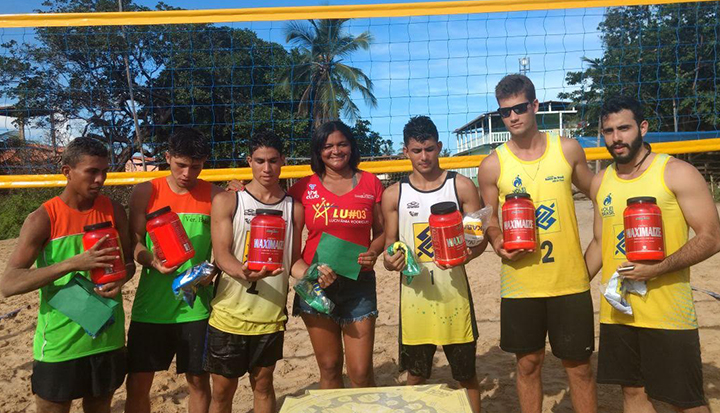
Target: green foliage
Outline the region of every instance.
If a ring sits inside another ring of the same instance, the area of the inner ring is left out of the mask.
[[[144,144],[141,150],[151,157],[163,152],[172,125],[191,125],[203,131],[213,143],[213,156],[208,166],[235,166],[237,159],[246,149],[246,139],[257,128],[272,128],[289,142],[298,137],[306,137],[307,121],[294,119],[294,108],[289,94],[274,86],[280,82],[281,68],[292,66],[291,55],[279,44],[262,40],[253,31],[203,24],[188,25],[37,28],[35,42],[21,43],[12,40],[0,45],[4,50],[0,55],[0,95],[20,109],[19,120],[34,127],[48,127],[49,117],[36,114],[52,110],[57,124],[70,121],[86,126],[81,134],[99,139],[111,145],[114,151],[114,170],[123,170],[127,160],[141,149],[137,140],[126,74],[126,61],[133,80],[133,96],[139,123],[139,134]],[[116,0],[49,0],[42,3],[47,9],[41,12],[92,12],[117,11]],[[123,10],[128,11],[150,10],[129,0],[123,0]],[[155,8],[159,10],[176,9],[161,2]]]
[[[393,144],[391,139],[383,139],[379,133],[370,129],[370,123],[368,120],[358,119],[352,129],[353,134],[357,141],[361,156],[366,157],[393,155]]]
[[[372,91],[373,87],[371,79],[360,69],[347,65],[343,61],[353,53],[361,49],[368,50],[373,39],[371,33],[366,31],[356,36],[348,34],[343,26],[349,20],[345,19],[323,19],[321,20],[309,20],[309,24],[294,22],[289,23],[286,29],[286,41],[297,47],[297,55],[299,59],[293,66],[287,68],[283,76],[283,90],[290,91],[294,99],[299,101],[298,114],[308,116],[312,119],[313,128],[327,121],[339,119],[341,112],[347,119],[356,120],[359,116],[359,110],[350,97],[351,92],[358,90],[367,104],[374,107],[378,104]]]
[[[4,211],[0,216],[0,239],[12,239],[18,236],[23,223],[27,216],[41,205],[45,201],[59,194],[63,188],[33,188],[29,189],[6,190],[0,191],[0,211]]]
[[[605,98],[618,94],[624,94],[639,98],[643,103],[653,131],[674,131],[676,121],[678,131],[717,130],[720,126],[720,117],[717,111],[717,75],[720,71],[720,63],[717,59],[719,2],[699,2],[646,6],[618,7],[609,8],[598,28],[602,32],[603,56],[596,59],[583,59],[588,69],[578,72],[569,72],[566,76],[566,84],[580,87],[577,91],[559,94],[559,98],[578,102],[583,113],[583,120],[587,125],[581,133],[586,136],[596,136],[600,105]]]
[[[257,130],[272,129],[287,143],[286,153],[290,159],[307,157],[311,123],[338,118],[341,113],[353,120],[357,119],[358,109],[349,97],[352,91],[359,90],[368,103],[375,106],[371,80],[359,69],[345,65],[342,60],[359,49],[367,49],[372,39],[369,31],[353,37],[342,27],[346,20],[320,20],[311,22],[311,26],[293,25],[288,29],[288,40],[299,47],[288,51],[280,44],[263,40],[253,31],[209,24],[71,27],[35,28],[35,41],[19,43],[11,39],[0,46],[0,98],[13,102],[18,111],[18,120],[31,127],[48,128],[51,111],[56,125],[72,123],[83,128],[81,134],[106,142],[113,149],[112,170],[122,171],[127,161],[138,152],[161,158],[173,127],[179,125],[197,127],[212,143],[213,152],[206,167],[227,167],[244,166],[248,138]],[[117,11],[117,0],[45,0],[43,12],[100,12]],[[380,155],[391,151],[392,144],[371,130],[368,120],[355,124],[363,146],[363,155]],[[151,10],[130,0],[123,0],[123,9],[130,12]],[[27,160],[26,168],[14,168],[11,172],[38,173],[32,162]],[[19,141],[5,139],[0,150],[25,145]],[[126,65],[132,76],[133,101],[127,82]],[[173,10],[177,8],[158,2],[155,10]],[[132,106],[134,101],[140,128],[136,132]]]

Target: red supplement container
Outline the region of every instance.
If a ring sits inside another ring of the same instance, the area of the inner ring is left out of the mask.
[[[155,248],[155,253],[160,260],[163,266],[170,268],[181,264],[194,257],[195,251],[181,222],[177,214],[171,211],[171,207],[167,206],[150,213],[146,215],[146,230]]]
[[[463,219],[454,202],[441,202],[431,206],[431,214],[429,218],[429,224],[434,253],[433,261],[441,265],[450,267],[459,265],[465,262],[467,255],[467,249],[464,234]]]
[[[506,195],[504,204],[502,208],[503,233],[504,245],[505,250],[510,251],[521,249],[532,250],[536,249],[535,208],[532,200],[529,194],[525,193],[514,193]]]
[[[102,249],[120,247],[119,236],[118,232],[112,227],[112,222],[107,221],[101,223],[90,225],[84,227],[83,244],[84,250],[86,251],[93,247],[100,240],[107,235],[108,237],[99,248]],[[97,268],[90,270],[91,280],[97,285],[105,284],[125,278],[126,272],[122,249],[117,250],[118,258],[111,261],[112,267],[106,268]]]
[[[656,198],[652,197],[635,197],[627,199],[627,206],[623,214],[624,220],[625,244],[626,256],[629,261],[660,261],[665,258],[664,245],[664,241],[662,229],[662,217],[660,208],[656,204]]]
[[[264,266],[269,271],[273,271],[282,267],[286,227],[286,223],[282,216],[282,210],[262,209],[256,209],[256,215],[251,222],[250,239],[248,253],[248,268],[253,271],[260,271]]]

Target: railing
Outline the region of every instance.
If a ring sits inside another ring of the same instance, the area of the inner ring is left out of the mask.
[[[458,136],[458,145],[457,152],[460,152],[468,150],[481,146],[497,144],[501,144],[508,141],[510,138],[510,132],[504,131],[502,132],[495,132],[479,135],[469,134],[465,136],[464,142],[462,142]],[[552,130],[539,130],[542,132],[558,132],[558,130],[554,129]]]

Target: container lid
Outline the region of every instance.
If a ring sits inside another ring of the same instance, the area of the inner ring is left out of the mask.
[[[257,209],[256,211],[256,215],[265,215],[282,216],[283,212],[282,210],[270,209]]]
[[[506,201],[513,199],[531,199],[531,198],[530,194],[522,192],[523,193],[514,193],[508,194],[504,197]]]
[[[107,221],[103,222],[91,225],[84,226],[84,228],[83,228],[85,232],[88,232],[100,229],[112,227],[112,222],[110,221]]]
[[[171,212],[171,208],[170,206],[166,206],[166,207],[161,208],[146,215],[146,220],[148,220],[148,221],[168,212]]]
[[[457,205],[453,202],[441,202],[435,204],[431,206],[431,214],[436,215],[443,215],[452,213],[457,211]]]
[[[655,197],[647,196],[642,196],[640,197],[635,197],[627,199],[627,205],[629,205],[637,203],[651,203],[656,204],[657,201]]]

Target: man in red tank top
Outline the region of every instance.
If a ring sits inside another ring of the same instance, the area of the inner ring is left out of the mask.
[[[188,411],[192,413],[204,413],[208,411],[211,398],[209,376],[202,367],[212,287],[208,286],[199,288],[196,300],[192,306],[174,298],[171,287],[172,280],[183,271],[210,259],[210,210],[212,197],[221,192],[219,188],[198,177],[211,151],[207,140],[197,129],[177,128],[170,137],[166,157],[171,175],[137,185],[130,198],[130,225],[133,236],[135,260],[143,266],[134,301],[128,336],[128,368],[126,413],[150,413],[150,394],[155,372],[167,370],[175,357],[177,374],[185,374],[189,390]],[[195,251],[195,256],[179,266],[167,268],[159,260],[146,233],[146,214],[169,205],[173,212],[177,213]]]
[[[86,412],[109,411],[114,392],[123,382],[126,372],[126,361],[124,345],[124,315],[122,308],[120,290],[135,271],[131,253],[127,217],[121,204],[99,194],[108,172],[108,151],[104,144],[91,138],[76,138],[67,146],[63,155],[62,173],[67,179],[66,187],[60,195],[46,202],[27,217],[21,230],[16,247],[8,260],[6,269],[0,280],[0,293],[6,297],[39,290],[40,308],[34,343],[34,358],[31,384],[38,412],[69,412],[73,399],[83,398],[83,407]],[[86,272],[92,269],[112,267],[110,263],[122,252],[115,248],[102,248],[102,240],[84,253],[82,244],[83,226],[111,220],[118,231],[125,259],[127,278],[94,288],[97,294],[121,302],[114,312],[114,322],[93,338],[77,323],[49,303],[53,294],[61,289],[77,276],[88,277]],[[37,268],[30,269],[37,262]]]

